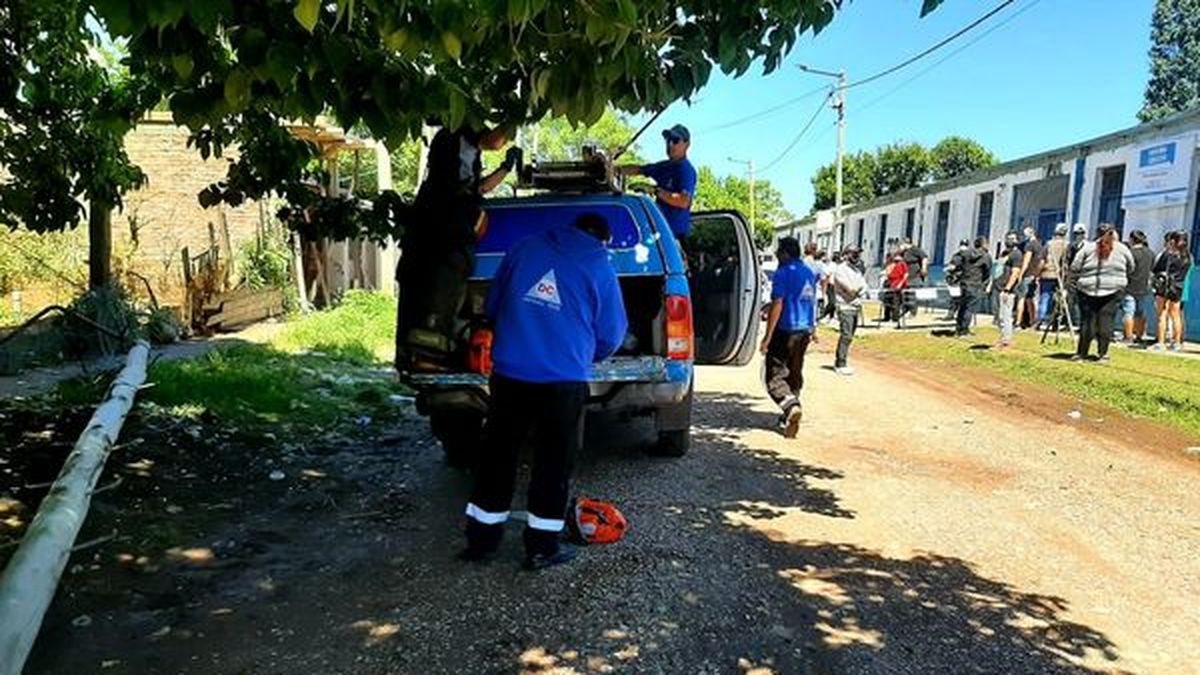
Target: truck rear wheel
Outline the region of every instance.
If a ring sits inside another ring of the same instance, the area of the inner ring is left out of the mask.
[[[692,408],[693,404],[693,390],[690,386],[686,397],[680,402],[659,408],[656,412],[655,418],[657,433],[657,442],[652,449],[652,453],[659,456],[672,457],[683,457],[690,448]]]
[[[433,435],[438,439],[444,450],[447,464],[457,469],[469,469],[473,464],[478,452],[483,433],[483,415],[475,411],[465,410],[443,410],[430,413],[430,424]]]

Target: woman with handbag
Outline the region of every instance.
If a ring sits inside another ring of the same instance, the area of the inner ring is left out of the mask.
[[[1185,284],[1191,263],[1186,237],[1182,232],[1175,231],[1168,234],[1164,251],[1158,258],[1153,269],[1153,282],[1156,298],[1157,320],[1157,343],[1149,349],[1156,351],[1168,350],[1181,351],[1183,338],[1183,324],[1181,308]],[[1167,321],[1171,321],[1171,340],[1168,347],[1167,336]]]

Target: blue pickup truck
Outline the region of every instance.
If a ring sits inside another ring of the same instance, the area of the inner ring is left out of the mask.
[[[461,316],[465,326],[482,316],[487,287],[507,250],[518,240],[558,224],[569,223],[582,212],[597,212],[609,221],[613,236],[608,250],[618,275],[629,322],[629,332],[617,355],[592,367],[589,407],[633,416],[654,415],[658,437],[655,450],[663,455],[681,456],[689,450],[695,364],[744,365],[750,361],[757,346],[760,270],[752,233],[745,220],[735,212],[694,213],[686,267],[679,245],[654,201],[642,194],[603,193],[553,194],[486,200],[489,227],[477,250],[477,261]],[[477,449],[487,411],[487,377],[467,370],[465,360],[461,372],[409,375],[407,379],[418,391],[417,409],[430,418],[431,426],[452,464],[464,464]]]

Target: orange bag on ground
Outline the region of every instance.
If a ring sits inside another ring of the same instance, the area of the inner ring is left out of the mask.
[[[581,544],[601,544],[614,543],[622,538],[628,527],[626,519],[613,504],[589,498],[578,498],[572,502],[568,520],[572,535]]]

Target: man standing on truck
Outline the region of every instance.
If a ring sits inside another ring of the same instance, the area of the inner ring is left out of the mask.
[[[820,282],[815,272],[802,260],[799,241],[792,236],[779,239],[776,254],[780,264],[773,281],[772,300],[768,315],[766,332],[759,350],[766,356],[766,373],[768,394],[782,410],[780,421],[785,438],[796,438],[802,418],[802,409],[799,397],[803,384],[803,369],[805,356],[809,343],[817,341],[817,302]]]
[[[619,284],[604,244],[612,237],[608,223],[597,213],[583,213],[570,226],[563,225],[519,241],[506,254],[489,289],[484,311],[494,325],[489,411],[473,489],[467,508],[467,547],[461,557],[475,562],[490,557],[498,548],[509,513],[518,466],[519,451],[530,430],[534,431],[534,460],[527,498],[528,520],[524,531],[525,569],[535,570],[570,561],[576,555],[572,546],[559,542],[565,523],[573,461],[582,443],[584,414],[591,365],[614,354],[627,332],[627,319]]]
[[[482,171],[482,150],[500,150],[508,141],[508,131],[499,128],[480,132],[467,129],[455,131],[442,128],[430,143],[426,177],[419,189],[402,240],[403,255],[397,268],[397,277],[401,290],[397,321],[396,348],[397,369],[429,370],[443,367],[452,350],[454,322],[465,296],[467,280],[473,269],[476,243],[486,227],[486,216],[482,209],[482,196],[494,190],[520,162],[522,154],[519,148],[510,148],[501,166],[485,177]]]
[[[685,126],[678,124],[662,132],[666,144],[667,160],[645,165],[628,165],[617,168],[622,175],[642,175],[653,179],[657,185],[656,202],[668,223],[672,232],[681,244],[685,242],[691,230],[691,209],[697,183],[697,172],[687,156],[690,146],[690,132]]]

